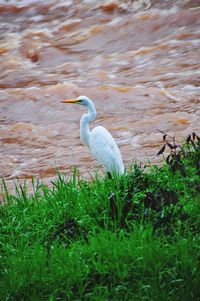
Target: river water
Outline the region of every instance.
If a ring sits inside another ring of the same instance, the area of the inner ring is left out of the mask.
[[[156,129],[164,131],[181,139],[193,131],[199,132],[200,118],[200,1],[191,0],[167,1],[158,0],[118,1],[81,1],[75,0],[12,1],[0,1],[0,157],[0,176],[8,180],[18,177],[23,179],[38,176],[45,178],[52,178],[58,169],[69,174],[75,163],[79,169],[81,176],[87,176],[99,168],[98,162],[93,159],[88,149],[81,145],[79,134],[79,119],[85,111],[84,107],[60,103],[62,99],[86,95],[95,101],[97,112],[97,119],[91,123],[91,128],[97,125],[103,125],[112,133],[120,148],[126,166],[135,159],[144,162],[158,160],[155,156],[162,144],[162,136]]]

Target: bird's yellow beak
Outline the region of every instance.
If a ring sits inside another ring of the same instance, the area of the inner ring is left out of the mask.
[[[76,99],[69,99],[61,101],[63,103],[76,103],[80,101]]]

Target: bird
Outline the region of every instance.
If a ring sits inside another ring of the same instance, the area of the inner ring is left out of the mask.
[[[63,103],[68,103],[81,105],[86,107],[88,111],[85,115],[84,113],[80,121],[80,137],[83,144],[88,147],[94,157],[104,168],[110,178],[115,174],[115,175],[119,176],[123,175],[125,171],[121,153],[116,142],[108,130],[101,126],[94,127],[90,132],[89,125],[90,121],[94,121],[96,117],[96,111],[95,106],[92,100],[86,96],[80,96],[75,99],[67,99],[60,101]]]

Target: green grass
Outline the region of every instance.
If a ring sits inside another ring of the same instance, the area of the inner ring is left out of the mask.
[[[4,203],[0,208],[0,300],[35,300],[128,300],[182,301],[199,300],[200,292],[200,241],[199,237],[200,187],[200,174],[198,166],[199,154],[199,148],[190,146],[181,151],[181,168],[171,169],[169,164],[164,163],[162,167],[154,165],[147,168],[142,168],[135,164],[130,169],[123,177],[114,179],[96,177],[88,181],[78,178],[75,171],[70,179],[60,173],[50,189],[40,181],[33,180],[34,193],[30,195],[26,190],[26,184],[22,187],[16,183],[16,195],[9,195],[4,184]],[[184,175],[182,171],[184,166]]]

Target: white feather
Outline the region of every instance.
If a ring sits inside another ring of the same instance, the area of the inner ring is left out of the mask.
[[[106,170],[108,172],[112,173],[123,174],[124,172],[124,167],[120,151],[115,141],[112,136],[104,127],[100,126],[93,128],[89,140],[89,146],[91,151],[93,155]]]

